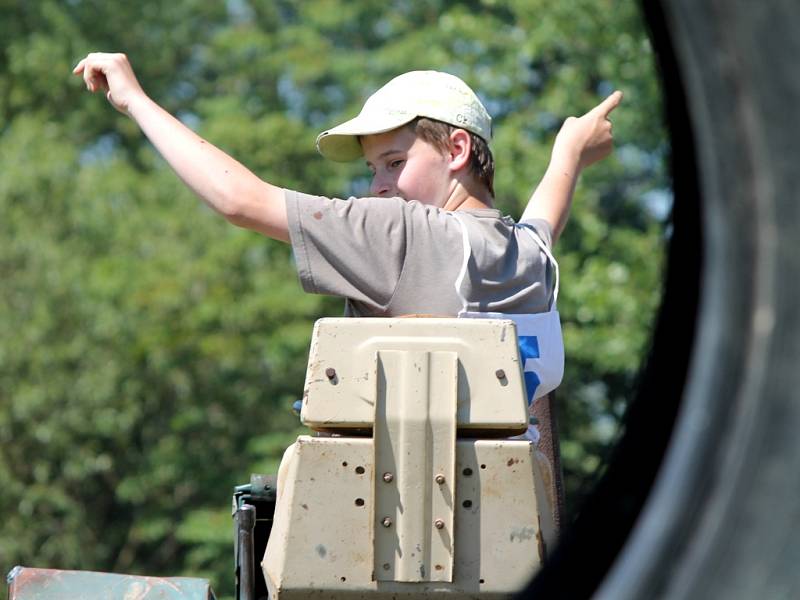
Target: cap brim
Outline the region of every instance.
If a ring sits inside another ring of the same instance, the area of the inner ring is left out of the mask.
[[[416,117],[407,113],[397,113],[392,115],[381,114],[379,118],[372,118],[363,114],[356,117],[318,135],[316,142],[317,149],[325,158],[339,162],[346,162],[355,160],[364,155],[358,137],[383,133],[396,129],[410,122]]]

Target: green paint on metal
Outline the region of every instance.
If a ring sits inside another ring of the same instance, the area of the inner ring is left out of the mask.
[[[197,578],[179,577],[165,578],[95,572],[29,568],[17,566],[8,574],[9,600],[63,600],[69,598],[78,598],[85,600],[213,600],[215,597],[207,580]]]

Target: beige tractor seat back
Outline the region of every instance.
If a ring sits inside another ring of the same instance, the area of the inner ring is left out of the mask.
[[[449,410],[454,400],[456,426],[464,435],[509,436],[526,432],[529,419],[514,322],[507,320],[483,320],[476,322],[464,319],[442,318],[408,319],[355,319],[340,318],[318,320],[312,338],[301,417],[304,424],[315,430],[345,433],[355,430],[371,430],[377,418],[385,420],[385,415],[379,411],[395,403],[386,401],[387,394],[417,402],[428,396],[436,400],[436,410]],[[407,410],[410,418],[421,418],[428,407],[396,405],[399,410]],[[429,385],[436,385],[440,388],[428,390]]]
[[[304,423],[315,429],[336,432],[333,436],[301,436],[286,452],[279,468],[275,517],[262,566],[271,598],[289,600],[319,594],[327,598],[416,598],[429,593],[443,593],[449,598],[506,598],[525,584],[545,558],[547,547],[554,541],[553,506],[544,470],[530,441],[507,439],[526,430],[528,416],[514,325],[510,320],[434,319],[322,319],[315,324],[301,414]]]

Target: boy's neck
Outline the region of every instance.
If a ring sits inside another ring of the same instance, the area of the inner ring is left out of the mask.
[[[448,199],[442,208],[447,211],[468,210],[489,208],[493,208],[493,199],[490,193],[482,186],[474,185],[465,185],[461,182],[456,182],[451,192]]]

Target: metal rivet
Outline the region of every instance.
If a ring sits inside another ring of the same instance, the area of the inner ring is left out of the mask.
[[[501,380],[506,378],[506,375],[503,369],[499,369],[495,371],[496,378]]]
[[[392,519],[389,517],[384,517],[382,521],[382,525],[387,528],[392,526]]]
[[[441,529],[444,528],[445,523],[444,522],[442,519],[437,519],[434,521],[434,525],[437,529]]]
[[[445,476],[442,474],[437,474],[435,478],[436,483],[442,485],[440,484],[444,484],[445,480]]]
[[[333,367],[330,367],[326,368],[325,373],[326,377],[330,380],[333,380],[336,376],[336,371]]]
[[[389,472],[387,472],[383,474],[383,480],[388,483],[393,481],[393,474]]]

